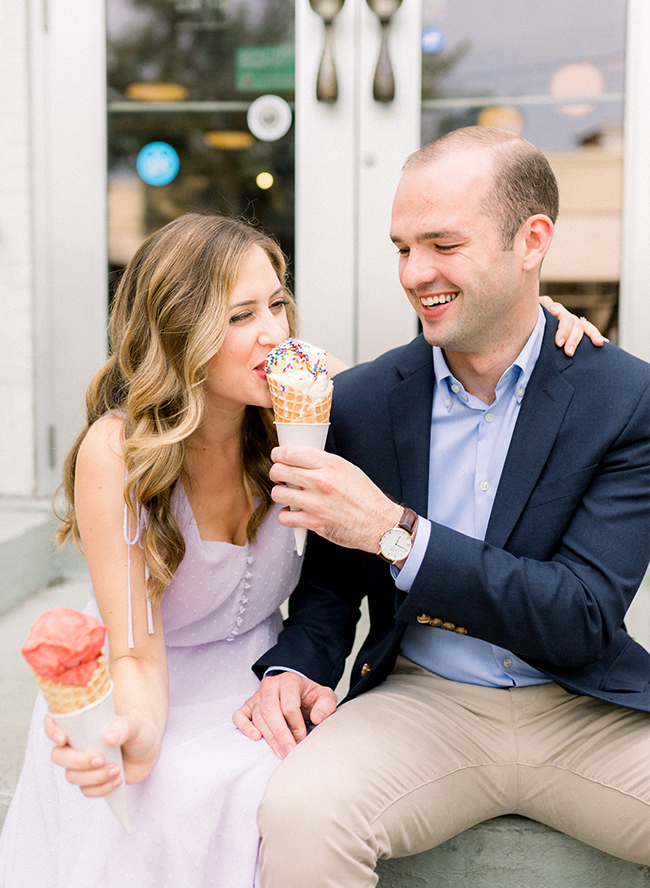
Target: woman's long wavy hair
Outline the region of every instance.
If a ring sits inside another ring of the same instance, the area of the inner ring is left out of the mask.
[[[80,547],[74,492],[77,453],[91,425],[110,410],[124,417],[125,501],[131,515],[133,528],[146,515],[140,539],[149,573],[148,592],[152,599],[159,599],[185,554],[185,542],[170,507],[171,496],[185,464],[185,441],[199,426],[203,418],[206,365],[218,352],[226,336],[229,322],[229,297],[244,259],[255,244],[265,251],[288,297],[287,313],[291,335],[295,335],[295,306],[286,286],[286,263],[277,243],[245,222],[214,215],[187,214],[172,222],[146,239],[127,266],[117,291],[109,325],[110,357],[91,381],[86,394],[87,424],[66,458],[62,487],[68,503],[55,539],[60,546],[71,539]],[[260,499],[248,523],[247,536],[250,541],[272,506],[269,452],[277,442],[271,409],[247,406],[242,432],[244,482],[250,494]]]

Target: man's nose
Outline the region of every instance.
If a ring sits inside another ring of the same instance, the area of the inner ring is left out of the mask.
[[[403,287],[408,290],[414,290],[424,284],[433,282],[438,275],[438,272],[434,256],[430,253],[415,249],[410,251],[406,256],[402,257],[399,268],[399,273],[400,281]]]

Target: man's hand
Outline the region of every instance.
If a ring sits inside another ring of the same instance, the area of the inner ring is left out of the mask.
[[[604,342],[608,341],[593,324],[583,318],[579,318],[567,310],[562,304],[555,302],[548,296],[542,296],[539,301],[548,311],[558,319],[558,328],[556,333],[555,342],[558,347],[563,347],[567,355],[572,356],[583,335],[587,336],[595,346],[602,346]]]
[[[277,485],[289,484],[293,487],[275,486],[271,492],[275,502],[294,507],[301,511],[282,510],[278,518],[283,525],[305,527],[341,546],[377,553],[381,535],[400,521],[403,508],[391,500],[355,465],[335,455],[308,447],[285,446],[272,449],[271,457],[275,463],[270,472],[270,478]]]
[[[317,726],[335,711],[337,702],[336,694],[329,688],[318,684],[300,675],[288,671],[262,679],[259,690],[233,715],[233,722],[246,736],[253,740],[265,739],[279,758],[283,759],[307,734],[305,718]]]

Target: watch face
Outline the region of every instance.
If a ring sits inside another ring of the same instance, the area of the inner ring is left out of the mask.
[[[383,534],[380,544],[380,550],[384,557],[391,561],[395,562],[407,557],[411,550],[412,546],[412,542],[411,537],[407,531],[401,528],[393,528]]]

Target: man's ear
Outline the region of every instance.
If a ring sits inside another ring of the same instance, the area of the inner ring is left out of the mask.
[[[524,271],[530,271],[538,268],[549,249],[552,241],[554,227],[551,219],[541,213],[530,217],[525,221],[518,233],[521,238],[522,260],[522,267]]]

